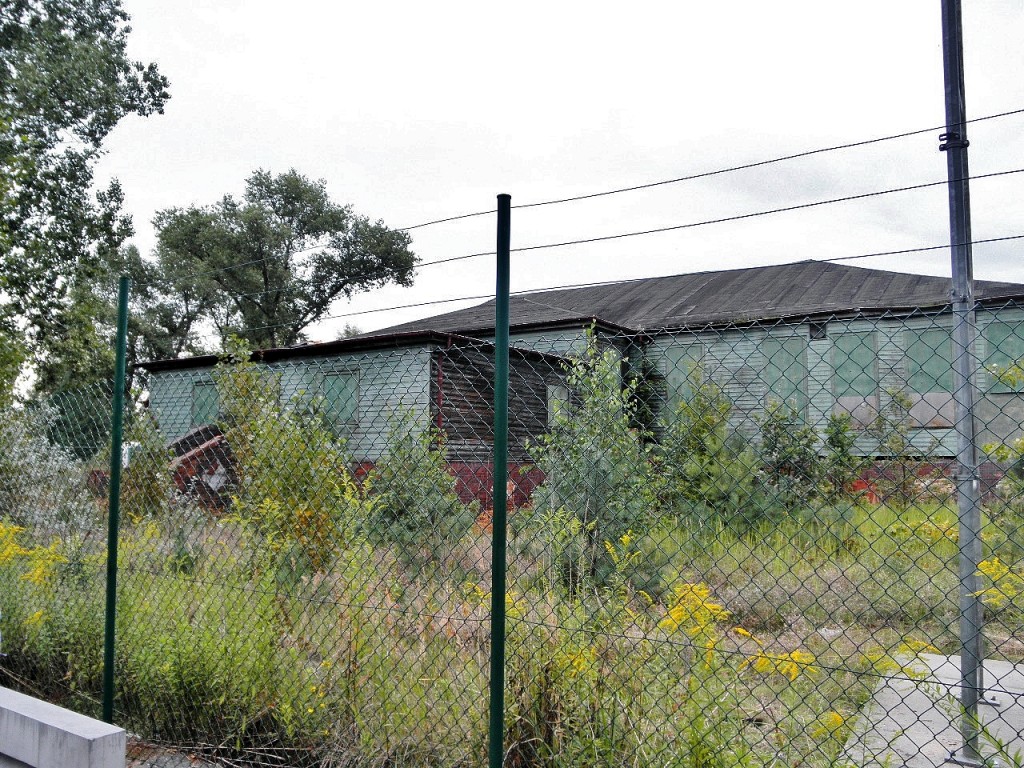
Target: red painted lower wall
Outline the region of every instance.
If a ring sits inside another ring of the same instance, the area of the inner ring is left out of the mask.
[[[491,508],[491,490],[493,482],[493,462],[449,462],[448,471],[455,479],[455,489],[461,501],[467,504],[477,500],[485,510]],[[507,494],[512,507],[517,508],[526,506],[533,492],[544,480],[544,473],[533,465],[513,463],[507,464],[508,479]],[[359,481],[364,478],[373,470],[374,462],[365,461],[356,463],[354,474]]]

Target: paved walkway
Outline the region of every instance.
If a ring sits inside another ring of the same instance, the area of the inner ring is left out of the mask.
[[[956,765],[949,760],[952,753],[958,755],[962,746],[957,716],[960,687],[959,658],[924,654],[917,665],[924,677],[917,682],[901,675],[883,679],[863,712],[845,749],[845,758],[857,766],[880,768],[933,768]],[[984,669],[985,698],[993,698],[997,706],[981,705],[979,709],[984,728],[980,743],[981,751],[989,760],[986,765],[1017,766],[1024,766],[1024,665],[998,661],[985,661]],[[997,740],[1003,745],[1003,754],[998,754]]]

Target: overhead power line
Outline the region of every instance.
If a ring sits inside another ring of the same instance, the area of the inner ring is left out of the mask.
[[[779,163],[820,154],[895,140],[945,129],[946,125],[941,125],[854,142],[850,142],[738,165],[647,183],[569,197],[552,199],[514,205],[513,209],[525,209],[572,202],[706,178]],[[495,208],[446,217],[398,229],[403,232],[447,222],[494,214]],[[241,262],[191,274],[193,278],[204,277],[263,262],[262,258]],[[964,122],[975,123],[1024,114],[1023,108],[970,119]],[[442,264],[474,257],[474,254],[420,263],[417,268],[435,264]],[[314,246],[294,251],[293,255],[316,250],[324,246]],[[137,285],[152,285],[159,281],[137,282]],[[706,222],[717,223],[733,219],[723,219]],[[686,226],[700,226],[699,222]],[[884,191],[875,194],[886,194],[891,191]],[[838,201],[857,198],[842,198]],[[591,239],[578,242],[592,242]],[[489,255],[489,251],[480,255]],[[913,189],[917,187],[902,188]]]
[[[857,194],[729,216],[655,228],[594,237],[512,248],[511,252],[525,252],[621,239],[743,220],[844,202],[881,196],[896,193],[948,185],[948,180],[938,181]],[[493,255],[493,251],[480,252],[426,262],[422,266],[445,263]],[[1024,172],[1024,168],[971,176],[970,180],[978,180],[1016,174]]]
[[[526,252],[621,239],[743,220],[827,205],[946,185],[947,181],[943,180],[852,195],[723,217],[669,226],[602,236],[512,248],[511,252]],[[450,263],[493,255],[494,251],[484,251],[418,263],[416,270]],[[1024,172],[1024,168],[971,176],[972,181],[1015,174]],[[233,265],[203,273],[194,273],[193,278],[219,271],[224,271],[262,261],[262,259]],[[278,287],[240,295],[236,299],[252,298],[280,291]],[[863,255],[843,258],[866,258],[873,254]],[[282,327],[287,324],[267,327],[269,328]],[[934,246],[935,249],[949,246]]]
[[[814,149],[768,159],[646,183],[573,196],[513,205],[512,209],[525,209],[579,201],[663,186],[761,167],[816,155],[875,144],[947,129],[946,124],[854,142],[850,142]],[[400,228],[403,232],[448,222],[494,214],[495,208],[441,218],[406,227]],[[966,120],[964,124],[974,123],[1023,114],[1023,108]]]

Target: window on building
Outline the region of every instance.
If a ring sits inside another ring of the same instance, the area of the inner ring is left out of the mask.
[[[767,389],[767,400],[784,403],[802,415],[806,415],[807,401],[807,360],[806,355],[808,342],[805,338],[794,336],[782,338],[767,338],[760,343],[759,348],[766,361],[761,372],[761,378]]]
[[[691,397],[695,386],[699,386],[706,373],[704,369],[706,364],[706,348],[700,343],[673,344],[664,353],[665,366],[665,379],[667,407],[673,410],[683,401]]]
[[[832,359],[833,383],[835,401],[834,412],[851,416],[851,425],[856,428],[867,428],[877,416],[878,400],[878,378],[876,333],[872,331],[844,331],[833,335]]]
[[[866,399],[876,395],[878,390],[876,334],[866,330],[865,332],[842,332],[834,337],[833,356],[834,390],[836,398],[855,398]]]
[[[324,373],[322,387],[324,414],[330,424],[337,430],[353,426],[358,421],[359,377],[357,371],[338,371]]]
[[[938,392],[951,393],[953,384],[951,331],[947,329],[935,328],[924,330],[907,330],[908,341],[906,350],[907,360],[908,386],[913,392],[920,393]]]
[[[564,413],[570,402],[570,394],[567,386],[560,384],[548,384],[546,388],[547,396],[547,417],[549,426],[553,424],[555,419],[559,414]]]
[[[984,341],[983,365],[991,374],[989,391],[999,393],[1019,392],[1024,391],[1024,369],[1024,324],[997,321],[987,324],[982,330],[982,337]]]
[[[219,400],[216,385],[212,382],[197,382],[193,384],[192,401],[192,426],[199,426],[216,422],[219,417]]]
[[[935,429],[947,429],[953,426],[954,405],[951,393],[953,388],[952,349],[951,330],[942,328],[931,328],[924,330],[907,329],[904,333],[906,349],[907,386],[911,404],[910,416],[913,426]]]

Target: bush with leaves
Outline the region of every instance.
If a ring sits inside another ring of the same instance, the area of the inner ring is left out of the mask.
[[[449,473],[446,458],[446,443],[443,433],[435,427],[422,425],[411,411],[405,410],[395,417],[390,426],[386,449],[369,476],[368,482],[373,498],[373,513],[368,524],[371,536],[400,545],[403,556],[417,563],[437,557],[443,548],[458,540],[469,528],[476,515],[476,508],[461,501],[456,491],[456,479]]]
[[[677,514],[692,510],[697,506],[705,506],[718,517],[728,520],[747,519],[762,506],[755,478],[757,470],[757,456],[730,427],[728,420],[733,406],[720,387],[706,378],[698,367],[689,373],[689,392],[663,422],[661,442],[655,453],[660,495],[669,510]]]
[[[917,493],[916,485],[923,457],[931,453],[933,446],[923,450],[915,446],[913,439],[913,421],[911,415],[912,399],[903,389],[887,389],[883,405],[867,431],[877,441],[879,458],[877,464],[878,472],[875,485],[885,499],[895,503],[907,504],[914,500]]]
[[[760,422],[761,435],[760,454],[762,480],[774,496],[776,502],[790,513],[821,500],[834,503],[849,495],[852,482],[857,479],[867,462],[855,454],[856,437],[849,414],[831,414],[827,420],[822,434],[805,422],[798,411],[787,405],[772,401]]]
[[[365,495],[351,473],[343,444],[337,441],[313,413],[281,403],[279,374],[253,361],[244,343],[235,341],[213,374],[222,410],[222,428],[234,460],[236,514],[255,525],[265,543],[264,551],[274,566],[291,575],[323,570],[329,565],[338,545],[351,536],[355,525],[369,514]]]
[[[167,512],[174,497],[174,488],[171,465],[171,455],[152,415],[148,412],[142,412],[133,418],[127,430],[124,451],[126,466],[122,474],[121,489],[121,505],[127,519],[136,523],[146,517],[160,516]]]
[[[601,582],[612,572],[612,563],[604,547],[604,541],[615,541],[628,531],[642,532],[657,518],[657,495],[646,436],[633,426],[636,422],[634,382],[622,383],[620,357],[614,349],[602,350],[592,335],[582,355],[568,364],[565,377],[571,394],[568,402],[556,410],[550,429],[534,447],[537,465],[544,473],[545,481],[534,493],[535,510],[541,517],[560,509],[579,520],[582,540],[584,573],[575,573],[574,564],[580,561],[574,556],[561,565],[565,582],[574,587],[582,576]]]
[[[820,479],[822,495],[830,502],[835,502],[850,495],[852,484],[858,479],[869,461],[855,453],[856,433],[852,427],[852,417],[847,413],[830,415],[825,427],[822,475]]]
[[[806,424],[798,411],[789,405],[775,401],[770,401],[760,422],[760,450],[763,480],[774,493],[779,504],[790,513],[806,505],[816,496],[818,483],[821,475],[821,462],[817,450],[818,436],[813,426]]]
[[[8,407],[0,419],[0,517],[22,526],[65,538],[73,537],[85,530],[96,519],[98,510],[87,487],[85,466],[71,452],[52,442],[48,436],[56,417],[55,410],[44,404],[27,408]]]

